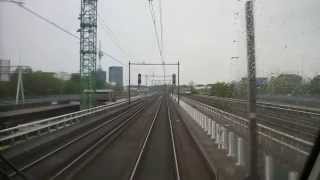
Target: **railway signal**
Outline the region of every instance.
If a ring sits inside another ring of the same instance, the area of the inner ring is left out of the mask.
[[[138,76],[138,87],[140,87],[141,83],[141,73],[139,73]]]
[[[172,77],[172,84],[175,85],[176,85],[176,74],[173,74]]]

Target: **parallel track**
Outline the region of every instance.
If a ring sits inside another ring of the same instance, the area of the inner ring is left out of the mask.
[[[280,130],[292,135],[297,135],[303,139],[307,140],[312,141],[316,138],[317,133],[320,128],[320,113],[315,112],[311,112],[306,109],[280,105],[274,104],[257,102],[257,120],[262,123],[275,129]],[[198,96],[191,96],[191,98],[197,100],[206,104],[215,106],[231,113],[234,113],[238,115],[246,118],[247,116],[246,101],[237,99],[226,98]]]
[[[55,179],[61,174],[67,171],[69,167],[70,167],[79,161],[83,157],[90,153],[93,149],[99,145],[118,131],[126,126],[127,123],[140,113],[144,109],[144,105],[141,104],[134,108],[135,109],[130,109],[119,115],[87,131],[82,134],[49,152],[23,166],[18,169],[25,173],[29,173],[30,170],[34,171],[38,171],[41,173],[41,166],[47,159],[47,165],[51,161],[56,158],[59,159],[59,155],[62,157],[66,155],[61,155],[65,152],[68,153],[68,151],[72,151],[72,149],[77,149],[83,140],[91,142],[87,143],[87,147],[83,149],[81,153],[67,163],[63,166],[58,167],[59,170],[55,169],[54,172],[49,172],[50,179]],[[17,173],[10,173],[9,177],[15,177]],[[34,168],[40,168],[40,169],[36,170]],[[47,180],[49,178],[46,176]],[[109,127],[113,125],[113,127]],[[43,178],[38,179],[44,179]]]

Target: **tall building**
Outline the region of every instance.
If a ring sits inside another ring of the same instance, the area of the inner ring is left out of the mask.
[[[123,86],[123,67],[119,66],[113,66],[109,67],[109,82],[116,85],[117,86]]]
[[[0,58],[0,81],[9,81],[10,79],[10,60],[1,60]]]
[[[98,68],[96,72],[96,81],[106,82],[106,71],[101,70],[103,69]]]

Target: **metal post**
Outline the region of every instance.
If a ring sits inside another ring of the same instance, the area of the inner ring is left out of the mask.
[[[229,141],[228,136],[228,130],[225,126],[223,129],[223,143],[222,148],[228,150],[228,139]]]
[[[180,104],[180,63],[178,60],[178,93],[177,91],[178,97],[178,104]]]
[[[245,164],[244,159],[244,148],[243,139],[240,137],[238,137],[237,142],[237,161],[236,165],[241,166],[243,166]]]
[[[25,100],[24,93],[23,80],[22,75],[23,71],[22,73],[23,69],[22,69],[23,67],[21,66],[19,66],[17,67],[18,73],[17,87],[16,94],[16,104],[20,104],[20,93],[21,95],[22,104],[24,104]]]
[[[212,126],[211,138],[214,139],[216,138],[216,122],[212,120],[211,126]]]
[[[231,130],[228,135],[228,139],[229,137],[228,141],[229,145],[228,150],[228,156],[230,157],[234,157],[235,155],[235,139],[234,134]]]
[[[253,1],[251,0],[246,2],[246,7],[245,5],[246,13],[246,23],[247,39],[247,43],[248,71],[248,107],[249,129],[249,168],[248,179],[258,180],[258,157],[257,159],[258,153],[257,131],[256,116],[256,76],[255,53],[255,41],[254,26],[253,5]]]
[[[273,180],[274,178],[274,167],[273,158],[269,155],[265,155],[265,180]]]
[[[216,133],[215,138],[216,136],[215,143],[218,144],[219,147],[219,142],[220,138],[219,134],[219,130],[220,126],[219,128],[220,124],[216,123],[216,127],[214,128],[216,128],[215,133]]]
[[[209,136],[210,138],[212,131],[212,121],[209,117],[208,119],[208,126],[207,133]]]
[[[131,78],[130,80],[131,76],[131,63],[129,60],[129,70],[128,77],[129,75],[128,89],[128,101],[130,105],[131,102]]]
[[[299,178],[298,172],[294,171],[290,171],[288,174],[288,180],[298,180]]]
[[[20,90],[20,86],[21,82],[20,84],[21,78],[21,69],[22,68],[18,67],[18,78],[17,83],[16,98],[16,104],[19,104],[19,100],[20,94],[19,96]]]

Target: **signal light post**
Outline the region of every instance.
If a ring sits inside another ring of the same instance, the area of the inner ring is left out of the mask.
[[[140,88],[141,82],[141,74],[139,72],[138,77],[138,88]]]
[[[129,61],[129,66],[128,81],[129,79],[128,86],[128,99],[129,105],[131,102],[131,66],[177,66],[178,76],[178,89],[177,93],[178,99],[178,103],[179,105],[180,97],[180,64],[179,60],[178,63],[133,63]],[[141,84],[141,75],[139,72],[138,79],[138,84],[140,84]],[[140,76],[140,83],[139,82],[139,74]],[[163,77],[165,77],[164,75]]]
[[[172,74],[172,94],[174,94],[174,89],[176,85],[176,74]]]

